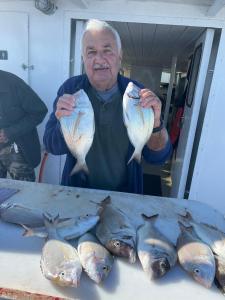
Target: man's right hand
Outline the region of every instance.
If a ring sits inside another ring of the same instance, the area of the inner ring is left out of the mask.
[[[58,120],[63,116],[67,116],[71,115],[72,111],[74,110],[75,104],[75,99],[74,95],[66,94],[62,95],[64,96],[59,97],[56,107],[55,115]]]

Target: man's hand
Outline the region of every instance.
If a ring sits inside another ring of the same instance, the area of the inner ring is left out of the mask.
[[[8,138],[7,138],[3,129],[0,129],[0,143],[7,143],[8,142]]]
[[[56,110],[55,115],[58,120],[63,116],[67,116],[71,115],[72,111],[74,110],[75,104],[75,99],[74,95],[66,94],[62,95],[64,96],[59,97],[56,107]]]
[[[160,125],[160,121],[161,111],[162,105],[160,100],[151,90],[147,89],[141,89],[139,93],[140,99],[140,105],[145,108],[152,108],[154,112],[154,127],[159,127]]]

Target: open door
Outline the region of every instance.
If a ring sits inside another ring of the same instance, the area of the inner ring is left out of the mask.
[[[171,193],[171,197],[178,198],[184,198],[185,189],[191,154],[192,152],[193,144],[200,108],[208,66],[210,57],[214,34],[214,29],[207,29],[198,39],[196,42],[191,64],[190,76],[189,80],[183,119],[178,146],[176,154],[176,158],[173,160],[171,172],[172,184]]]

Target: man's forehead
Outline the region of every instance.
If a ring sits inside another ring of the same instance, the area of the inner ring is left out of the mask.
[[[115,45],[116,41],[114,36],[112,32],[104,29],[105,30],[100,30],[90,31],[86,32],[83,39],[83,43],[85,46],[86,47],[94,47],[97,43],[99,46],[99,44],[104,47],[109,47]]]

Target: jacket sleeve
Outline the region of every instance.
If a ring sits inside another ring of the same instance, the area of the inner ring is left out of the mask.
[[[36,126],[42,122],[44,118],[48,111],[46,106],[42,100],[39,97],[24,81],[19,78],[15,77],[14,81],[12,83],[12,88],[14,96],[17,100],[23,112],[23,117],[18,121],[6,128],[4,130],[8,139],[12,141],[32,131]]]
[[[172,153],[172,145],[170,140],[169,138],[165,146],[162,150],[158,151],[156,151],[149,149],[145,144],[145,146],[142,153],[144,158],[148,163],[155,164],[159,165],[165,163],[167,159],[169,159]]]
[[[53,112],[51,113],[46,125],[44,134],[43,139],[46,151],[55,155],[60,155],[65,154],[69,152],[62,134],[61,129],[60,123],[56,117],[55,115],[56,107],[57,102],[59,97],[64,94],[64,88],[62,85],[58,91],[57,96],[54,102],[53,107]]]

